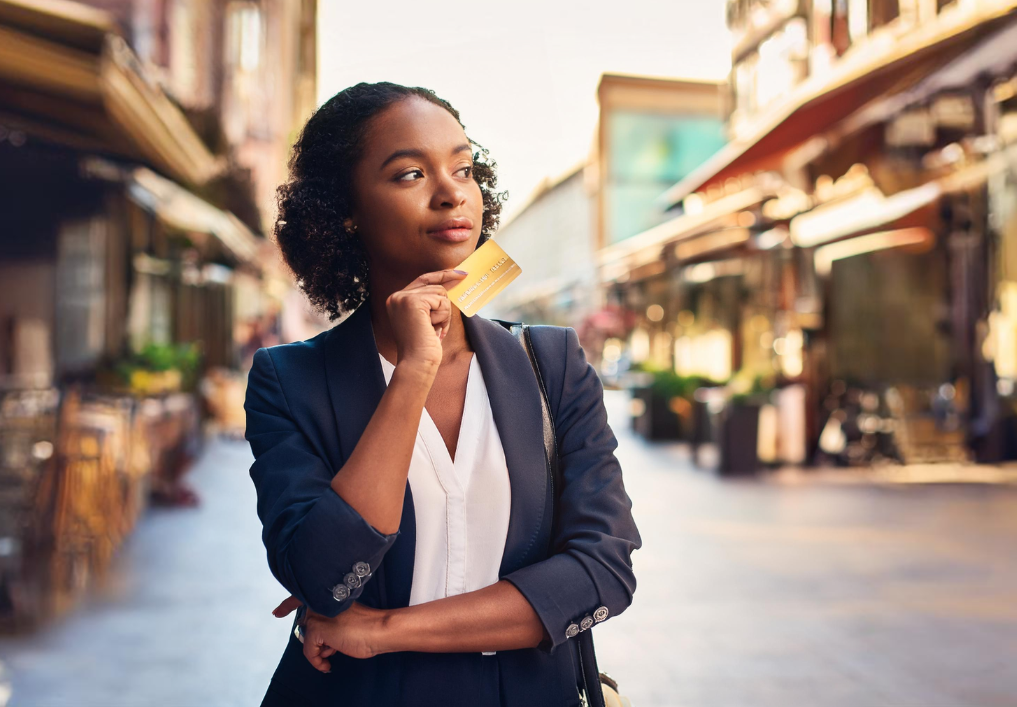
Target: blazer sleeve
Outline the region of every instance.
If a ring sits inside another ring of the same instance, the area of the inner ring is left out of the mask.
[[[257,492],[257,510],[263,525],[263,538],[271,571],[284,588],[314,611],[327,616],[336,616],[353,604],[399,534],[384,535],[375,529],[331,487],[332,471],[329,464],[315,451],[306,435],[295,423],[269,349],[263,348],[256,351],[249,376],[245,402],[247,422],[245,435],[256,459],[249,470]]]
[[[556,553],[544,560],[520,569],[505,576],[525,596],[540,618],[550,638],[541,648],[549,652],[576,635],[578,627],[620,614],[631,604],[636,585],[630,553],[641,546],[641,539],[631,513],[632,502],[624,489],[620,464],[614,453],[618,442],[608,424],[601,382],[593,366],[587,360],[574,329],[568,326],[565,331],[565,365],[555,424],[563,486],[556,511],[557,517]]]

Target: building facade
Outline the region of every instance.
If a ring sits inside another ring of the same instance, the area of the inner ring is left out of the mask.
[[[726,348],[729,393],[745,386],[768,389],[779,419],[799,422],[774,428],[769,461],[809,461],[860,464],[888,461],[991,461],[1012,457],[1005,440],[1013,424],[1006,379],[1006,332],[986,345],[986,331],[1009,332],[1000,286],[1001,252],[1007,252],[1006,219],[1006,193],[1012,163],[1004,134],[1007,88],[1015,56],[1014,3],[987,0],[858,2],[731,2],[727,8],[733,43],[728,146],[660,197],[681,215],[632,239],[642,248],[616,256],[601,273],[606,286],[624,290],[653,261],[675,280],[679,296],[653,301],[663,310],[657,329],[681,329],[670,358],[678,372],[699,373]],[[789,434],[804,445],[780,443]]]

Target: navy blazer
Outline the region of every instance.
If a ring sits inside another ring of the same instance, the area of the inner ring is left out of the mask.
[[[575,642],[566,634],[570,626],[604,606],[611,618],[630,606],[636,584],[629,555],[642,545],[614,451],[618,443],[607,422],[602,385],[571,327],[531,326],[533,348],[543,375],[556,428],[563,483],[555,520],[555,551],[549,556],[551,495],[544,455],[540,393],[527,355],[513,335],[500,324],[477,315],[462,319],[485,380],[493,415],[504,449],[511,487],[511,511],[499,577],[513,583],[534,608],[551,639],[537,648],[498,652],[494,657],[475,653],[447,654],[391,653],[360,661],[337,653],[328,675],[315,670],[302,655],[301,644],[291,636],[271,683],[265,704],[471,705],[554,706],[578,704]],[[384,393],[386,386],[367,302],[333,328],[305,341],[259,349],[254,357],[246,394],[247,436],[256,460],[251,467],[270,570],[284,588],[318,613],[334,617],[356,601],[377,608],[408,607],[413,569],[415,534],[414,506],[408,482],[399,531],[388,536],[377,531],[332,489],[329,482],[352,452]],[[348,594],[334,590],[359,562],[368,564],[371,574]]]

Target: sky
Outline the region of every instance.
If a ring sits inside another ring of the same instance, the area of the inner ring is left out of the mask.
[[[319,0],[318,105],[339,91],[358,82],[386,81],[430,88],[458,109],[469,137],[487,148],[498,164],[499,190],[509,190],[502,219],[510,218],[545,177],[554,178],[587,158],[594,142],[597,118],[596,88],[602,72],[723,81],[729,70],[730,44],[724,23],[724,0],[639,0],[564,2],[559,0],[490,2],[411,2],[395,0],[379,4],[341,0]]]

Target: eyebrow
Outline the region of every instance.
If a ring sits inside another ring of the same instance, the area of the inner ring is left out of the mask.
[[[384,160],[379,169],[384,169],[386,165],[395,160],[404,157],[414,157],[420,159],[425,157],[424,151],[416,149],[405,149],[395,151]],[[461,152],[471,150],[471,144],[465,143],[455,147],[451,152],[451,156]]]

